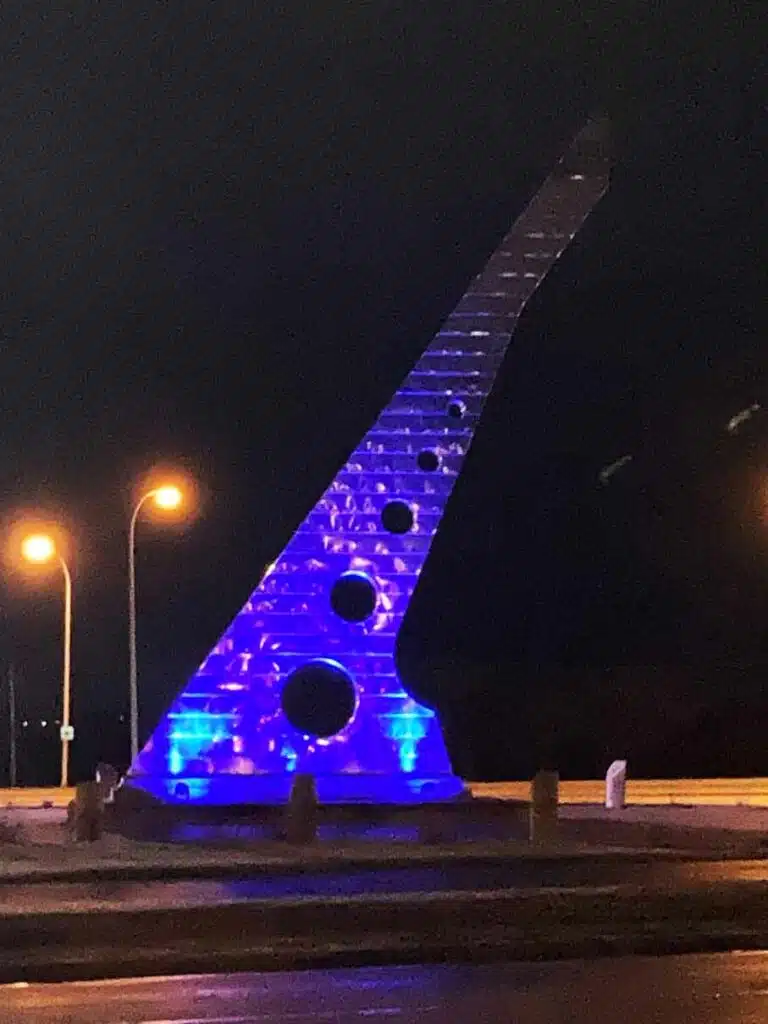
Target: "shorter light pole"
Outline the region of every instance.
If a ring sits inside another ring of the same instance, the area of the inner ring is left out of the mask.
[[[139,752],[139,717],[138,694],[136,599],[136,571],[135,562],[136,540],[136,530],[140,512],[148,502],[153,502],[157,508],[166,511],[174,511],[180,507],[183,501],[181,489],[174,485],[165,485],[150,490],[143,495],[135,505],[130,519],[128,539],[129,610],[129,684],[131,764],[135,761]]]
[[[26,561],[38,565],[57,561],[64,577],[64,637],[62,695],[62,722],[60,731],[61,743],[61,788],[67,788],[69,780],[69,750],[74,734],[71,724],[71,651],[72,627],[72,579],[68,565],[57,549],[55,543],[51,537],[45,534],[31,534],[24,539],[21,546],[22,554]]]

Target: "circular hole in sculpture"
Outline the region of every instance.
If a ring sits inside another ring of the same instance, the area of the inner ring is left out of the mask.
[[[440,459],[436,452],[429,449],[425,449],[418,454],[417,459],[417,464],[420,470],[428,472],[435,472],[439,467],[440,463]]]
[[[395,534],[404,534],[409,532],[413,527],[414,521],[413,512],[407,503],[398,500],[387,503],[384,507],[381,514],[381,520],[384,527],[387,532]]]
[[[336,734],[348,724],[355,712],[356,696],[354,682],[342,666],[334,662],[323,660],[315,660],[295,669],[286,680],[281,693],[281,705],[288,721],[298,732],[316,737],[327,738]]]
[[[465,403],[457,399],[450,401],[447,407],[447,413],[450,418],[458,420],[463,418],[467,411]]]
[[[366,574],[359,572],[346,572],[338,578],[331,589],[330,602],[335,613],[341,618],[348,622],[361,622],[370,617],[375,609],[377,601],[377,593],[374,583]]]

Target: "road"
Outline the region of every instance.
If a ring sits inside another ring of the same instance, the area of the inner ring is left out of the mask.
[[[736,779],[692,779],[668,780],[662,779],[646,780],[628,778],[626,796],[628,806],[651,806],[658,807],[666,805],[714,807],[763,808],[768,807],[768,779],[759,777]],[[605,780],[567,780],[560,783],[560,803],[567,805],[582,804],[601,805],[605,797]],[[529,782],[469,783],[473,795],[510,800],[526,800],[529,796]]]
[[[658,806],[666,804],[735,807],[768,807],[768,778],[755,777],[738,779],[709,779],[653,780],[629,779],[627,785],[627,800],[629,805],[649,805]],[[0,807],[40,807],[44,802],[63,809],[74,796],[74,789],[21,787],[16,789],[0,789]],[[562,804],[603,804],[606,783],[599,780],[563,781],[560,786],[560,799]],[[525,781],[487,783],[477,782],[468,784],[473,795],[512,800],[528,800],[531,785]]]
[[[8,986],[0,989],[0,1020],[21,1024],[240,1024],[359,1024],[366,1021],[401,1024],[485,1024],[518,1021],[534,1024],[615,1024],[618,1013],[643,1024],[762,1024],[768,1019],[768,953],[736,954],[708,956],[644,958],[478,967],[419,967],[170,978],[45,986]]]
[[[0,914],[20,914],[76,908],[81,910],[163,908],[250,902],[267,899],[359,896],[395,893],[427,893],[527,889],[546,887],[617,886],[689,887],[728,883],[768,881],[768,860],[704,861],[655,858],[651,855],[646,858],[554,858],[549,860],[519,858],[497,863],[383,870],[326,871],[287,875],[263,875],[249,879],[126,882],[106,881],[67,883],[0,883]]]

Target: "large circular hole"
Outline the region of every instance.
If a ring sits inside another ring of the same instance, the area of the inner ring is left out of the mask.
[[[458,420],[463,418],[467,411],[465,403],[455,398],[454,400],[450,401],[447,407],[447,413],[450,418]]]
[[[440,459],[436,452],[430,449],[425,449],[418,454],[417,459],[417,464],[420,470],[428,472],[435,472],[439,467],[440,463]]]
[[[413,513],[410,507],[404,502],[396,500],[387,503],[384,507],[381,514],[381,520],[384,527],[388,532],[395,534],[404,534],[410,532],[414,523]]]
[[[368,618],[374,611],[377,601],[377,594],[375,586],[369,577],[363,573],[350,571],[341,575],[332,586],[330,597],[330,603],[335,613],[341,618],[349,622],[361,622]]]
[[[299,667],[290,674],[283,687],[281,695],[282,708],[290,724],[301,733],[317,737],[325,738],[335,735],[347,725],[354,714],[356,699],[355,687],[351,678],[340,664],[323,660],[316,660]]]

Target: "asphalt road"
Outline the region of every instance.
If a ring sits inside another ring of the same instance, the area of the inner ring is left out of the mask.
[[[0,989],[0,1021],[18,1024],[279,1024],[348,1024],[366,1021],[410,1024],[484,1024],[488,1022],[542,1024],[615,1024],[617,1016],[646,1024],[763,1024],[768,1017],[768,953],[625,959],[484,967],[421,967],[188,977],[45,986],[8,986]]]
[[[133,882],[103,881],[68,883],[0,883],[0,914],[27,913],[59,909],[158,908],[246,902],[265,899],[376,895],[391,893],[425,893],[502,890],[559,887],[633,885],[678,887],[730,882],[768,881],[768,860],[714,861],[649,858],[516,858],[502,863],[382,870],[325,871],[281,876],[267,875],[246,879]]]

